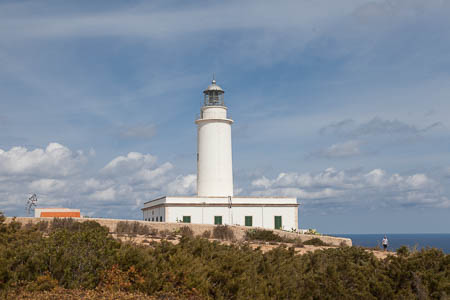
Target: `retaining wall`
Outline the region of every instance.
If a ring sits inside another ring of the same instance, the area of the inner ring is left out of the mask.
[[[136,220],[110,219],[98,218],[76,218],[72,219],[80,222],[89,221],[95,221],[109,229],[111,233],[115,232],[118,223],[123,221],[132,222],[137,222],[160,231],[164,230],[173,231],[179,229],[180,227],[187,226],[191,228],[195,235],[200,235],[206,231],[213,231],[215,225],[202,224],[182,223],[151,222],[148,221]],[[304,234],[294,233],[278,230],[272,230],[277,234],[283,237],[294,238],[300,238],[302,242],[309,240],[313,238],[318,238],[324,242],[334,246],[338,246],[343,245],[352,246],[352,241],[348,238],[344,238],[328,236],[323,236]],[[31,223],[35,224],[41,221],[52,221],[53,218],[18,217],[14,220],[23,224]],[[232,226],[228,226],[232,229],[237,240],[244,240],[245,231],[256,227]],[[9,223],[14,218],[7,217],[5,222]]]

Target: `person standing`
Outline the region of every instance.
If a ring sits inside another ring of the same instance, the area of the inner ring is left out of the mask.
[[[384,237],[382,241],[382,246],[383,244],[384,251],[386,251],[388,246],[388,240],[386,235],[384,235]]]

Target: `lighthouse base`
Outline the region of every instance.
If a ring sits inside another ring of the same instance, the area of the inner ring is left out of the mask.
[[[190,197],[172,197],[166,196],[144,203],[143,214],[144,221],[163,222],[180,222],[202,224],[219,224],[236,225],[287,230],[298,229],[298,204],[296,198],[284,197],[200,197],[196,196]]]

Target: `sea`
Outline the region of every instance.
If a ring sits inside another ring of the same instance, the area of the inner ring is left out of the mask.
[[[386,234],[389,242],[388,251],[394,251],[404,245],[412,249],[433,248],[442,249],[445,254],[450,254],[450,233],[446,234]],[[329,235],[340,237],[346,237],[352,239],[353,246],[373,247],[377,247],[381,248],[381,242],[384,236],[384,232],[383,234],[331,234]]]

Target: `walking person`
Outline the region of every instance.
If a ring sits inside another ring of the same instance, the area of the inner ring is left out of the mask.
[[[382,246],[383,244],[384,251],[386,251],[388,246],[388,240],[386,235],[384,235],[384,237],[382,241]]]

